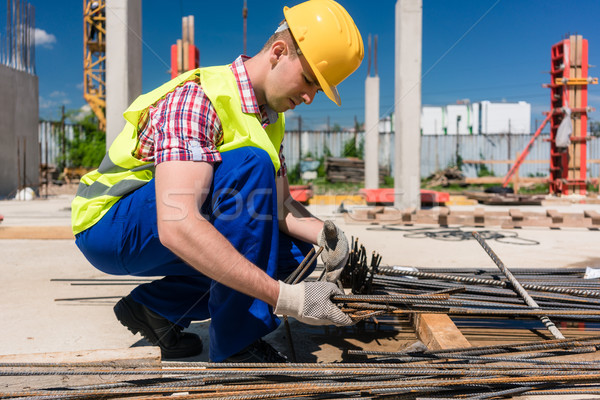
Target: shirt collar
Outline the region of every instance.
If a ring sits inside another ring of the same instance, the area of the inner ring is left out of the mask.
[[[236,79],[241,102],[241,106],[242,112],[257,114],[261,117],[262,122],[265,126],[276,122],[279,114],[266,105],[262,106],[258,105],[253,87],[244,64],[245,61],[251,58],[245,55],[241,55],[230,65]]]

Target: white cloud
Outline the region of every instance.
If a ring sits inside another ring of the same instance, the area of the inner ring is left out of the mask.
[[[70,104],[71,102],[66,93],[59,91],[55,91],[47,96],[39,96],[39,106],[40,110],[54,110],[54,109],[58,110],[60,106]]]
[[[50,49],[52,48],[54,43],[56,43],[56,38],[54,35],[47,32],[42,29],[36,28],[35,27],[35,32],[34,34],[36,46],[41,46]]]
[[[71,116],[70,119],[75,122],[77,122],[81,121],[91,112],[91,108],[89,104],[85,104],[80,108],[78,113]]]
[[[50,93],[49,97],[54,98],[66,98],[67,96],[65,92],[59,91],[52,91],[54,92]]]

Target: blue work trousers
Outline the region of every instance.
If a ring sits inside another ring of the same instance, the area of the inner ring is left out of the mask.
[[[133,299],[174,323],[187,328],[191,322],[211,318],[210,333],[210,360],[221,361],[238,352],[259,338],[274,330],[280,323],[268,304],[231,289],[205,276],[187,264],[161,244],[158,236],[155,185],[152,179],[148,184],[121,198],[98,223],[77,235],[76,244],[94,267],[108,274],[142,276],[165,276],[160,279],[139,286],[131,292]],[[269,156],[264,150],[253,147],[245,147],[222,153],[222,162],[215,164],[213,182],[208,196],[201,208],[201,213],[245,257],[275,279],[285,279],[299,264],[313,246],[279,232],[278,228],[277,203],[274,168]],[[197,240],[203,240],[199,231]]]

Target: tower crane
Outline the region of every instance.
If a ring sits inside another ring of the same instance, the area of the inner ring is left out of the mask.
[[[105,108],[106,104],[106,81],[105,77],[106,69],[106,16],[105,12],[106,4],[106,0],[83,0],[84,18],[84,84],[84,98],[90,106],[98,120],[100,129],[104,131],[106,124]]]

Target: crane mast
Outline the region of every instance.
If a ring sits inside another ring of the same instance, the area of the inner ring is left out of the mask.
[[[84,98],[91,108],[98,120],[100,129],[104,130],[106,126],[106,118],[105,114],[106,100],[106,17],[105,11],[106,7],[106,0],[83,0],[84,14]]]

